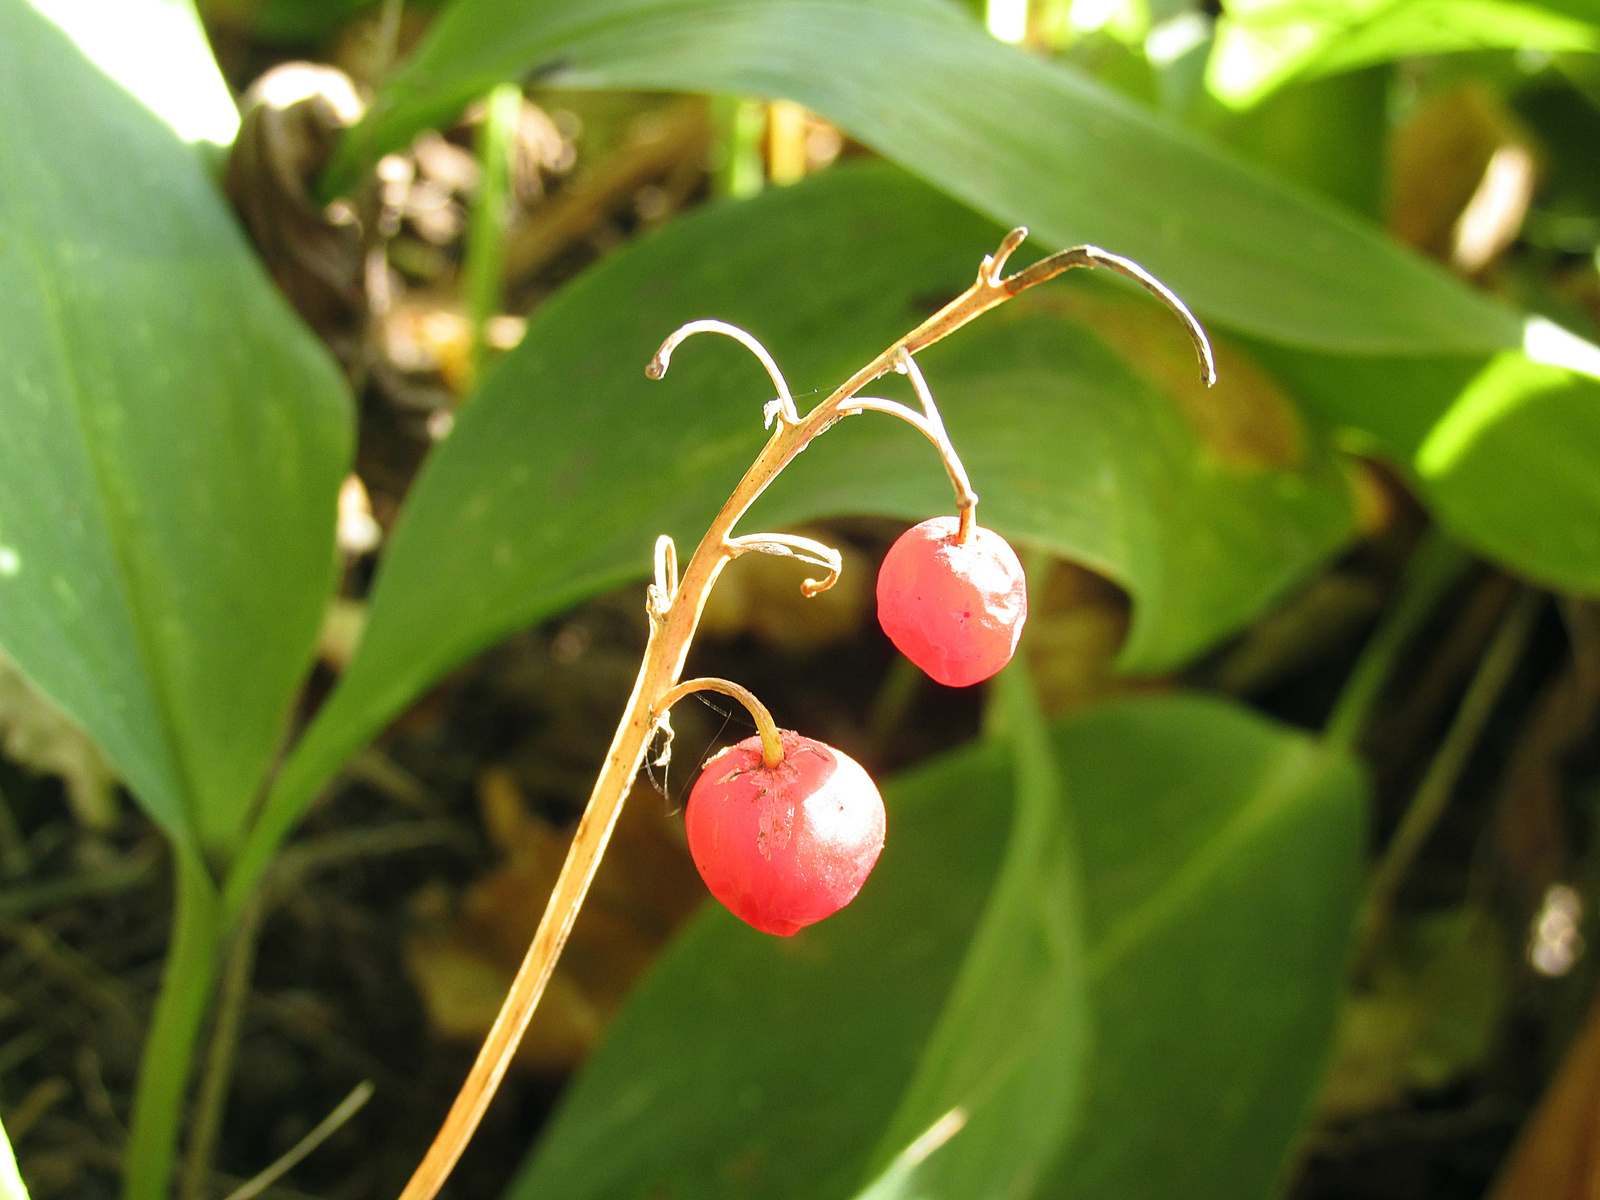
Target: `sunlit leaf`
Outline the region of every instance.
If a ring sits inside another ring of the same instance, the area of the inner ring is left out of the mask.
[[[334,500],[350,449],[348,399],[334,364],[274,291],[194,152],[162,117],[172,103],[193,117],[228,99],[199,34],[164,44],[161,67],[171,88],[194,81],[196,90],[141,103],[150,72],[113,80],[45,12],[71,12],[70,30],[90,30],[99,63],[120,62],[108,34],[147,22],[150,31],[169,30],[188,8],[161,0],[119,0],[79,5],[0,2],[0,293],[0,643],[34,681],[93,735],[132,789],[167,831],[224,850],[236,837],[284,729],[289,703],[305,672],[332,576]]]
[[[1369,447],[1406,470],[1441,523],[1463,541],[1519,573],[1561,590],[1600,594],[1600,349],[1544,320],[1535,317],[1527,322],[1523,348],[1487,358],[1353,359],[1256,347],[1302,400],[1329,421],[1359,431]]]
[[[348,185],[356,170],[432,122],[446,121],[500,80],[530,76],[557,86],[647,88],[786,97],[807,105],[886,156],[997,221],[1028,225],[1051,248],[1087,241],[1139,259],[1209,318],[1279,341],[1351,352],[1433,353],[1512,346],[1517,336],[1509,315],[1368,226],[1287,189],[1074,72],[992,39],[958,9],[932,0],[598,0],[576,6],[554,0],[457,0],[377,98],[368,119],[346,139],[337,177]]]
[[[323,779],[441,674],[508,633],[645,571],[655,535],[670,531],[687,554],[765,441],[759,414],[771,387],[750,355],[721,338],[683,346],[663,383],[648,382],[642,369],[663,337],[687,320],[712,316],[741,324],[766,341],[802,398],[832,387],[968,283],[1001,231],[899,172],[876,167],[831,173],[745,204],[704,210],[614,256],[537,310],[520,347],[503,360],[418,479],[386,552],[364,640],[337,689],[279,778],[262,836],[285,826]],[[1345,473],[1322,436],[1242,354],[1223,346],[1223,384],[1207,392],[1182,329],[1162,307],[1115,292],[1053,284],[1025,296],[921,357],[982,501],[982,521],[1005,534],[1087,562],[1121,582],[1135,595],[1134,624],[1121,661],[1132,669],[1172,667],[1241,625],[1347,537],[1352,521]],[[851,511],[919,519],[951,508],[949,485],[932,451],[912,429],[883,416],[851,417],[818,439],[775,484],[741,528],[750,532]]]
[[[1063,725],[1051,740],[1077,828],[1093,1034],[1088,1055],[1077,1059],[1082,1105],[1053,1161],[1006,1189],[946,1191],[937,1179],[913,1193],[931,1200],[1012,1197],[1266,1200],[1271,1195],[1322,1070],[1360,877],[1362,786],[1351,761],[1234,707],[1184,696],[1119,703]],[[649,1195],[828,1199],[856,1194],[874,1147],[903,1097],[991,897],[1008,825],[1008,747],[959,751],[889,788],[889,836],[878,869],[850,908],[788,941],[761,936],[712,905],[678,940],[635,994],[568,1092],[545,1137],[508,1194],[510,1200],[556,1195],[572,1200]],[[1003,1168],[1024,1140],[951,1120],[928,1138],[955,1153],[963,1136],[999,1142],[965,1152]],[[1026,1024],[1003,1024],[988,1035],[1023,1051],[1033,1045]],[[1065,919],[1047,888],[1033,894],[1047,915]],[[1060,1009],[1039,1019],[1067,1023],[1081,1015]]]
[[[1324,75],[1403,57],[1492,48],[1586,51],[1600,49],[1600,29],[1592,12],[1580,19],[1527,0],[1227,0],[1208,67],[1208,87],[1220,100],[1237,107],[1252,105],[1288,80]]]
[[[19,1172],[13,1151],[4,1128],[0,1125],[0,1200],[29,1200],[28,1193]]]

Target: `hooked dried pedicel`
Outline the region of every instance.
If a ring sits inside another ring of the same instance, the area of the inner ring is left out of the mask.
[[[881,565],[876,588],[880,624],[898,650],[936,681],[951,686],[967,686],[991,677],[1010,661],[1027,616],[1026,580],[1020,561],[1005,539],[991,530],[976,525],[965,542],[959,541],[957,517],[936,517],[912,527],[894,543]]]
[[[693,787],[686,807],[686,828],[691,855],[710,892],[741,920],[765,932],[787,937],[841,909],[856,896],[880,854],[885,836],[885,810],[880,794],[865,770],[847,755],[823,743],[789,731],[780,732],[784,759],[773,769],[763,766],[760,736],[751,737],[710,759]]]

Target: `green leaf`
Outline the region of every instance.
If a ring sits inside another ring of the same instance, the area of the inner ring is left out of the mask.
[[[349,397],[334,364],[273,289],[195,154],[172,127],[95,64],[45,12],[74,8],[75,23],[166,28],[178,8],[161,0],[115,0],[74,6],[0,1],[0,299],[0,643],[42,689],[86,727],[157,821],[172,835],[220,850],[233,844],[284,729],[289,704],[306,670],[332,577],[334,501],[350,452]],[[166,43],[161,68],[175,80],[209,80],[193,97],[202,108],[220,82],[200,39]]]
[[[1362,781],[1351,760],[1226,703],[1172,695],[1116,704],[1062,725],[1049,741],[1071,791],[1085,924],[1094,1045],[1079,1065],[1082,1103],[1061,1154],[1013,1197],[1269,1198],[1322,1071],[1360,882]],[[1006,746],[950,754],[889,788],[890,832],[880,865],[850,908],[788,941],[765,938],[714,907],[687,928],[636,992],[566,1095],[542,1142],[508,1193],[509,1200],[555,1195],[568,1200],[647,1195],[826,1199],[854,1195],[874,1146],[902,1099],[984,914],[1005,839],[1005,801],[1013,786]],[[970,1125],[948,1139],[949,1153],[968,1135],[999,1138],[969,1153],[1003,1164],[1011,1138]],[[929,1199],[987,1194],[926,1189]]]
[[[1024,1193],[1056,1159],[1077,1121],[1089,1068],[1091,1010],[1078,837],[1057,759],[1021,656],[1002,673],[997,683],[1012,747],[1016,796],[1010,836],[988,903],[938,1021],[867,1171],[874,1181],[861,1200],[899,1200],[919,1196],[1014,1196]]]
[[[1374,222],[1382,222],[1386,169],[1385,154],[1389,129],[1390,72],[1381,67],[1302,82],[1275,92],[1268,101],[1240,114],[1217,109],[1211,133],[1279,176],[1310,188]]]
[[[242,7],[237,0],[201,0],[203,11],[215,10],[220,20],[236,25],[243,19],[246,23],[252,40],[282,47],[299,49],[321,46],[351,24],[362,13],[379,7],[379,0],[254,0]],[[429,11],[441,6],[442,0],[408,0],[407,8]]]
[[[315,44],[332,37],[362,11],[376,6],[378,0],[257,0],[249,9],[249,29],[254,37],[271,44]],[[210,0],[222,8],[227,0]]]
[[[1582,51],[1600,50],[1600,30],[1591,11],[1584,20],[1552,10],[1553,6],[1517,0],[1227,0],[1225,14],[1219,24],[1207,75],[1208,89],[1223,102],[1237,108],[1252,105],[1289,80],[1330,74],[1403,57],[1494,48]]]
[[[684,321],[715,315],[764,338],[800,396],[832,387],[967,284],[1001,231],[901,173],[879,166],[830,173],[748,203],[706,209],[613,256],[542,306],[419,477],[386,552],[363,642],[335,692],[279,777],[260,838],[278,837],[326,777],[430,683],[498,638],[644,572],[656,534],[669,531],[687,554],[766,440],[758,416],[771,386],[748,353],[718,338],[680,349],[664,382],[648,382],[642,369],[662,339]],[[1137,600],[1124,667],[1172,667],[1236,628],[1347,537],[1352,516],[1343,471],[1324,441],[1241,355],[1225,347],[1219,389],[1205,391],[1181,328],[1163,309],[1117,292],[1054,284],[1023,297],[922,356],[922,363],[979,494],[983,522],[1005,534],[1088,562],[1125,584]],[[794,462],[743,525],[750,532],[840,512],[881,513],[916,520],[951,508],[949,486],[935,456],[912,429],[871,414],[839,423]]]
[[[809,106],[876,150],[983,213],[1009,224],[1027,224],[1051,248],[1088,241],[1141,261],[1207,317],[1277,341],[1354,352],[1424,353],[1486,351],[1515,344],[1510,315],[1362,223],[1274,182],[1079,74],[996,41],[940,0],[598,0],[577,6],[553,0],[457,0],[343,143],[334,178],[348,186],[359,168],[429,124],[447,119],[499,81],[531,75],[556,86],[646,88],[787,97]]]
[[[1473,548],[1529,578],[1558,590],[1600,594],[1600,349],[1541,318],[1528,319],[1522,349],[1484,358],[1358,359],[1291,352],[1259,344],[1255,349],[1305,404],[1329,422],[1362,431],[1380,451],[1408,473],[1442,525]]]
[[[28,1192],[20,1175],[13,1151],[3,1125],[0,1125],[0,1200],[29,1200]]]

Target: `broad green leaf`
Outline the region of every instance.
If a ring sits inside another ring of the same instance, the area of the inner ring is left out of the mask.
[[[1093,1036],[1076,1123],[1057,1159],[1013,1197],[1266,1200],[1272,1193],[1326,1056],[1361,870],[1362,784],[1351,760],[1227,704],[1177,695],[1115,704],[1062,725],[1051,738],[1077,826]],[[850,908],[788,941],[763,937],[712,906],[681,935],[630,1000],[575,1082],[507,1199],[668,1196],[830,1199],[855,1194],[875,1143],[899,1105],[981,920],[1006,838],[1006,802],[1014,786],[1004,745],[952,753],[889,788],[889,835],[880,865]],[[977,1126],[957,1130],[945,1144],[950,1153]],[[980,1194],[926,1190],[929,1200]],[[1003,1161],[1004,1144],[975,1150]]]
[[[1325,75],[1403,57],[1492,48],[1586,51],[1600,50],[1600,28],[1592,11],[1583,20],[1526,0],[1229,0],[1219,25],[1207,74],[1208,87],[1222,102],[1237,107],[1250,106],[1289,80]]]
[[[1262,345],[1257,350],[1304,403],[1331,423],[1358,430],[1383,454],[1409,473],[1439,521],[1459,539],[1521,574],[1559,590],[1600,594],[1600,349],[1540,318],[1527,321],[1523,348],[1487,358],[1356,359],[1289,352]]]
[[[530,76],[556,86],[647,88],[787,97],[811,107],[887,157],[997,221],[1028,225],[1051,248],[1089,241],[1140,260],[1209,318],[1278,341],[1346,352],[1428,353],[1486,351],[1515,344],[1510,315],[1364,224],[1282,186],[1088,79],[987,36],[965,14],[936,0],[597,0],[578,6],[554,0],[457,0],[377,99],[367,119],[347,137],[334,177],[348,184],[356,170],[430,123],[444,121],[501,80]]]
[[[4,1128],[0,1125],[0,1200],[29,1200],[27,1189],[20,1175],[12,1148]]]
[[[645,571],[656,534],[671,532],[686,555],[766,440],[758,415],[771,387],[750,355],[726,339],[700,339],[679,350],[664,382],[650,383],[641,370],[665,335],[687,320],[712,316],[740,324],[765,340],[800,397],[831,388],[969,282],[1001,231],[899,172],[878,166],[832,172],[748,203],[704,209],[607,260],[535,312],[521,346],[502,361],[419,477],[388,547],[359,654],[278,779],[261,838],[275,837],[328,775],[441,674],[508,633]],[[1345,475],[1323,439],[1240,353],[1225,349],[1218,389],[1201,388],[1188,341],[1166,310],[1114,291],[1051,284],[988,316],[921,358],[982,501],[981,520],[1005,534],[1085,561],[1124,583],[1135,596],[1134,624],[1122,663],[1131,668],[1172,667],[1234,630],[1347,537],[1351,521]],[[836,513],[878,513],[916,519],[951,508],[949,486],[935,456],[911,428],[875,414],[841,421],[794,462],[742,526],[752,532]]]
[[[1090,1007],[1078,837],[1060,767],[1021,657],[999,676],[998,687],[1012,752],[1015,797],[1011,831],[992,891],[946,1003],[867,1171],[874,1181],[861,1200],[908,1200],[916,1196],[1007,1197],[1023,1194],[1058,1157],[1077,1121],[1089,1072]]]
[[[174,130],[102,69],[27,0],[0,2],[0,291],[0,643],[42,689],[83,724],[166,831],[217,850],[234,842],[284,728],[288,707],[306,669],[332,576],[334,500],[349,455],[350,419],[346,389],[329,357],[276,294],[196,156]],[[201,40],[168,45],[162,68],[178,80],[216,78]],[[120,0],[92,5],[113,26],[142,17],[161,29],[175,9],[163,0]]]

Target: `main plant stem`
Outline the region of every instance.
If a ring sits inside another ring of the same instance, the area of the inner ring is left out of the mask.
[[[223,910],[212,878],[194,850],[175,848],[176,882],[174,929],[152,1021],[141,1056],[127,1150],[123,1200],[167,1200],[193,1052],[215,984],[219,951],[226,930]]]
[[[936,443],[957,490],[964,533],[977,503],[911,356],[1022,291],[1077,266],[1103,266],[1134,279],[1163,300],[1183,320],[1201,358],[1203,378],[1209,385],[1215,378],[1211,349],[1199,324],[1172,292],[1131,261],[1088,246],[1058,252],[1007,279],[1001,273],[1008,256],[1025,240],[1025,229],[1010,232],[994,256],[985,258],[975,284],[867,364],[802,418],[796,411],[785,382],[765,350],[744,331],[714,322],[694,322],[667,340],[646,371],[654,379],[665,374],[673,349],[688,334],[707,329],[731,335],[751,349],[771,374],[779,395],[767,411],[777,419],[775,431],[697,546],[680,583],[669,563],[676,553],[658,554],[656,585],[651,590],[649,638],[637,680],[540,923],[508,995],[440,1131],[399,1200],[433,1200],[482,1117],[545,988],[581,906],[652,736],[666,714],[663,701],[679,680],[708,595],[723,567],[740,553],[756,549],[792,553],[797,539],[768,536],[734,539],[733,527],[778,474],[811,440],[843,416],[870,409],[905,418]],[[895,369],[910,373],[925,407],[922,415],[895,402],[853,398],[866,384]],[[832,582],[807,582],[808,593]]]

